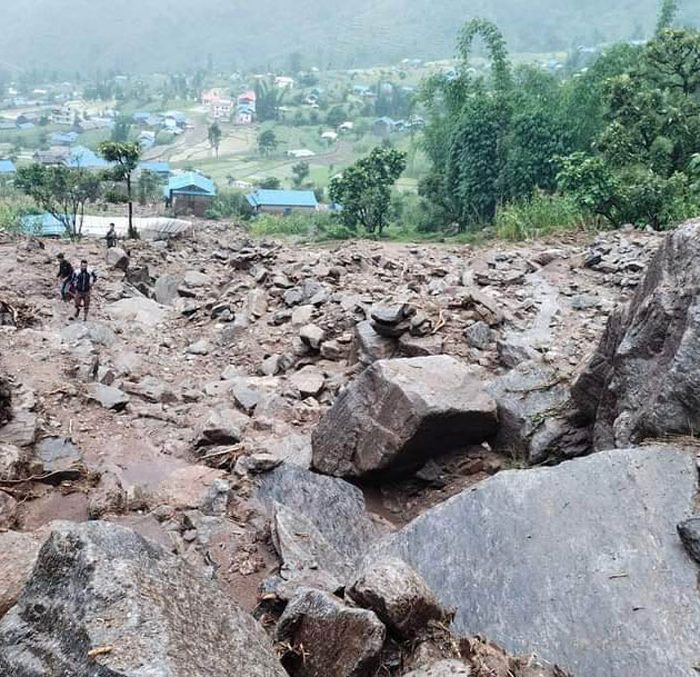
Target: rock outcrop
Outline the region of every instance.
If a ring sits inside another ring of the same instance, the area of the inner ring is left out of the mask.
[[[676,525],[691,515],[698,483],[693,455],[676,448],[651,448],[602,452],[550,468],[503,472],[435,507],[413,521],[377,548],[381,554],[400,557],[421,574],[443,603],[458,607],[454,625],[458,632],[485,635],[514,653],[533,650],[545,659],[560,661],[576,674],[588,677],[629,677],[636,674],[694,676],[697,663],[697,638],[700,631],[700,598],[697,592],[697,565],[684,550],[676,533]]]
[[[692,221],[668,235],[652,260],[642,283],[627,307],[620,307],[611,316],[599,345],[571,390],[578,406],[594,424],[594,445],[601,449],[623,446],[649,438],[694,434],[700,429],[700,221]]]
[[[368,368],[340,394],[333,406],[324,416],[312,437],[314,468],[323,473],[344,477],[360,477],[386,469],[397,471],[422,465],[434,455],[462,449],[470,444],[482,442],[495,431],[497,420],[496,403],[485,391],[476,372],[453,358],[445,356],[378,361]]]
[[[125,528],[102,522],[92,522],[80,525],[67,525],[53,532],[40,550],[32,575],[18,601],[0,622],[0,674],[27,677],[62,677],[69,674],[84,677],[172,675],[244,675],[252,677],[281,677],[285,675],[262,628],[189,565]]]

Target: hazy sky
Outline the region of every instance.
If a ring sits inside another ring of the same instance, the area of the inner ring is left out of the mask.
[[[3,0],[0,23],[0,67],[15,69],[47,67],[70,73],[79,70],[85,74],[111,69],[141,71],[192,69],[206,65],[210,54],[216,67],[223,70],[284,65],[293,51],[301,52],[303,65],[342,67],[392,61],[405,57],[439,58],[454,54],[454,38],[462,22],[476,15],[497,19],[514,51],[546,51],[599,41],[648,35],[655,20],[658,0],[419,0],[196,0]],[[700,0],[684,0],[684,19],[700,23]]]

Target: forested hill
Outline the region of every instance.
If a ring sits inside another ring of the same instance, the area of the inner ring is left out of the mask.
[[[550,51],[609,40],[643,38],[650,34],[657,11],[658,0],[482,0],[290,0],[258,0],[252,3],[233,0],[61,0],[23,0],[3,3],[0,25],[0,69],[47,67],[65,72],[116,69],[131,71],[173,70],[206,66],[210,54],[215,67],[222,69],[279,67],[289,63],[291,53],[300,52],[302,66],[345,67],[387,63],[403,58],[440,58],[452,55],[457,30],[468,17],[483,16],[495,20],[505,33],[512,51]],[[684,0],[679,19],[700,26],[700,2]]]

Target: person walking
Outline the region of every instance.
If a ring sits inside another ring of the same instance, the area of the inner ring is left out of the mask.
[[[57,277],[60,281],[60,290],[61,298],[64,302],[68,300],[68,291],[73,278],[74,272],[72,264],[67,260],[65,258],[63,253],[59,253],[57,256],[59,263],[59,268]]]
[[[90,304],[92,287],[96,279],[95,273],[88,271],[87,260],[81,260],[80,271],[74,274],[75,298],[75,312],[74,319],[78,319],[80,314],[81,305],[84,313],[84,321],[87,320]]]
[[[115,228],[115,223],[110,223],[108,232],[105,237],[107,244],[107,249],[112,248],[116,246],[117,242],[117,234]]]

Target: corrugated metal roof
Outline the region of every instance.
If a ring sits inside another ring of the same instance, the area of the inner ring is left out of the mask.
[[[38,236],[61,237],[65,236],[65,228],[62,222],[57,219],[52,215],[48,213],[24,216],[21,221],[22,225],[22,230],[25,234]]]
[[[164,191],[166,195],[171,193],[190,194],[204,194],[212,196],[216,196],[216,188],[214,182],[210,179],[196,172],[176,175],[171,177],[167,186]]]
[[[254,207],[311,207],[315,208],[319,204],[313,191],[278,190],[264,189],[260,189],[251,193],[247,196],[248,202]]]
[[[6,174],[9,173],[16,173],[16,168],[14,164],[11,160],[0,160],[0,173]]]
[[[138,165],[141,170],[157,173],[170,173],[170,166],[168,162],[143,162]]]
[[[87,147],[81,146],[75,146],[70,149],[69,157],[65,161],[66,166],[70,167],[95,168],[105,168],[111,165]]]

